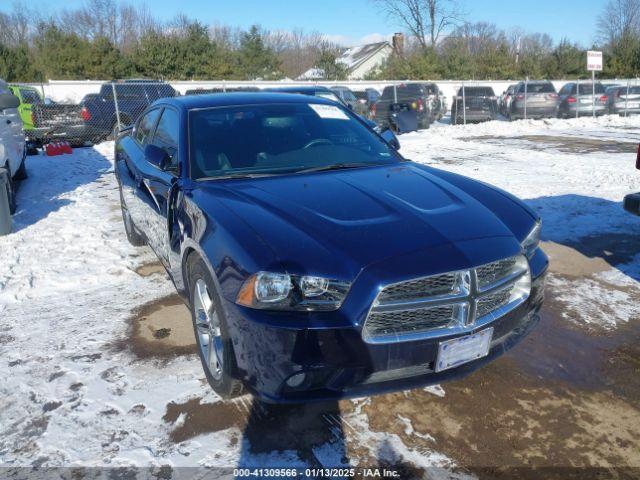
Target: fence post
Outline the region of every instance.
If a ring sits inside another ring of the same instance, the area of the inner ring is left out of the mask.
[[[595,70],[592,70],[592,118],[595,118]]]
[[[525,121],[527,119],[527,115],[528,87],[528,77],[527,75],[525,79],[524,92],[524,117]]]
[[[463,80],[462,85],[462,97],[463,117],[463,124],[466,125],[466,102],[465,85]]]
[[[580,80],[578,79],[576,83],[576,113],[575,118],[577,119],[579,116],[580,95],[580,87],[579,89],[580,84]]]
[[[114,101],[115,113],[116,113],[117,127],[118,131],[120,131],[122,127],[121,122],[119,108],[116,91],[114,82],[111,83],[111,84]]]
[[[630,84],[629,86],[630,81],[628,79],[627,81],[627,86],[625,98],[625,117],[629,116],[628,115],[628,99],[630,88]]]

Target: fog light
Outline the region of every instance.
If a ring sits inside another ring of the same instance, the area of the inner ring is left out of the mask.
[[[286,380],[286,382],[287,386],[293,388],[297,388],[303,385],[307,377],[307,376],[304,372],[300,372],[293,375]]]

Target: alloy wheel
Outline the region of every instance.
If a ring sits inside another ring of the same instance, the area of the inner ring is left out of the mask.
[[[195,284],[193,298],[199,349],[211,375],[215,380],[219,380],[222,376],[223,370],[223,345],[219,318],[208,287],[203,279],[198,279]]]

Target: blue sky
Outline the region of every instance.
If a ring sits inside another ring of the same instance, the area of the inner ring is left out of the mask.
[[[165,19],[171,18],[180,11],[207,24],[218,22],[243,27],[256,23],[270,29],[291,29],[302,26],[306,31],[317,30],[350,45],[389,35],[399,28],[378,12],[370,0],[231,0],[148,0],[147,5],[154,14]],[[481,0],[458,0],[467,13],[467,20],[492,22],[503,28],[519,27],[529,32],[547,32],[556,40],[567,37],[588,47],[595,38],[596,19],[604,6],[605,0],[527,0],[523,1]],[[51,14],[58,8],[72,8],[83,4],[83,0],[25,0],[26,5]],[[9,8],[10,0],[0,0],[1,8]]]

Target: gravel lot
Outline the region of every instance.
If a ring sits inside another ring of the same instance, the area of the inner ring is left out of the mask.
[[[28,158],[29,179],[20,186],[14,234],[0,238],[0,467],[0,475],[20,475],[16,467],[120,467],[153,466],[165,473],[181,467],[292,466],[384,466],[398,470],[404,478],[638,478],[640,469],[640,219],[622,211],[621,200],[626,193],[640,190],[640,173],[634,170],[635,150],[640,139],[640,120],[605,117],[598,119],[498,122],[464,126],[434,125],[430,130],[401,136],[402,153],[413,160],[493,183],[525,199],[543,218],[543,246],[552,260],[540,327],[509,354],[463,380],[429,388],[334,403],[267,408],[247,396],[224,403],[207,387],[196,352],[187,310],[176,297],[172,285],[149,249],[129,247],[122,227],[116,183],[112,172],[112,143],[76,150],[72,156]]]

